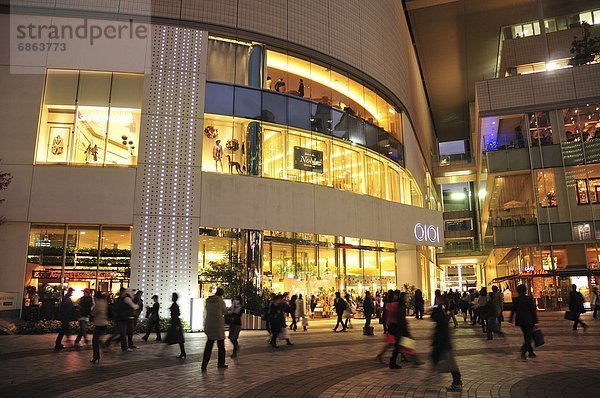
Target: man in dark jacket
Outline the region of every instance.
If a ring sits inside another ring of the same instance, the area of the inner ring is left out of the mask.
[[[334,306],[337,316],[337,322],[334,328],[333,327],[333,331],[337,331],[338,324],[342,326],[342,331],[344,332],[347,330],[342,318],[347,306],[345,300],[341,298],[341,296],[340,292],[336,292],[335,295]]]
[[[74,289],[69,287],[61,302],[59,309],[58,319],[61,321],[61,329],[58,334],[55,343],[55,350],[61,350],[65,348],[62,343],[63,336],[67,334],[67,340],[71,333],[70,322],[73,316],[74,305],[71,299],[72,294]]]
[[[147,313],[148,323],[148,327],[147,332],[142,338],[142,340],[147,341],[149,336],[153,329],[156,331],[156,337],[155,341],[161,341],[160,324],[160,320],[159,313],[160,307],[157,294],[152,296],[153,303],[152,307],[148,307]]]
[[[363,310],[365,318],[364,334],[370,334],[370,328],[371,318],[374,312],[374,305],[369,291],[365,292],[365,297],[363,303]]]
[[[523,334],[524,342],[521,348],[521,360],[526,361],[526,353],[529,353],[529,357],[536,357],[531,343],[533,339],[533,332],[538,321],[535,303],[532,297],[526,295],[526,286],[522,284],[517,287],[518,297],[513,299],[511,315],[508,322],[513,323],[514,316],[516,313],[515,325],[520,327]]]
[[[573,313],[574,318],[573,331],[577,330],[578,323],[584,328],[584,331],[587,330],[587,325],[580,320],[580,315],[585,312],[584,305],[584,299],[582,294],[577,291],[577,287],[574,283],[572,286],[572,290],[569,297],[569,310]]]

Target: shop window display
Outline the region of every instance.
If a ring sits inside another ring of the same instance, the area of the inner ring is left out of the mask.
[[[538,203],[542,208],[549,207],[557,207],[556,191],[556,187],[553,169],[546,169],[537,172],[536,175]]]
[[[54,307],[58,302],[62,290],[72,286],[75,290],[74,298],[81,297],[85,288],[97,289],[110,294],[118,293],[120,287],[128,285],[131,256],[131,227],[106,226],[58,225],[46,225],[32,224],[30,230],[25,283],[28,292],[37,292],[40,299],[40,308],[26,308],[27,318],[36,311],[40,319],[50,319],[53,315]]]
[[[143,83],[143,75],[122,73],[57,70],[47,70],[45,92],[41,115],[36,156],[36,163],[53,163],[87,165],[133,165],[137,163]]]
[[[202,167],[204,171],[234,174],[248,174],[247,155],[248,146],[246,140],[250,129],[254,128],[260,130],[262,155],[261,160],[262,176],[267,177],[328,186],[357,193],[365,194],[397,202],[419,206],[423,204],[422,195],[417,185],[406,171],[383,156],[372,153],[359,146],[314,132],[242,118],[207,114],[204,120],[203,155]]]

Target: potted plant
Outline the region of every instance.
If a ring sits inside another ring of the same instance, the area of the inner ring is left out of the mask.
[[[595,59],[596,55],[600,53],[600,39],[597,37],[591,37],[590,25],[586,23],[582,23],[583,35],[580,40],[576,35],[572,43],[572,47],[570,51],[574,56],[569,61],[569,65],[575,66],[587,64]]]

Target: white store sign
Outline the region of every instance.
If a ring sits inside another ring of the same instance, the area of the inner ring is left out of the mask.
[[[0,311],[10,310],[14,310],[18,309],[18,298],[19,294],[15,292],[0,292]]]
[[[416,223],[413,229],[415,238],[420,242],[429,243],[440,243],[440,234],[439,227],[433,225],[429,225],[421,223]]]

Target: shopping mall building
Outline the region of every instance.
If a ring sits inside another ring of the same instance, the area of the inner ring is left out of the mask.
[[[244,1],[240,0],[91,2],[76,0],[67,2],[12,1],[0,16],[3,48],[0,54],[0,170],[13,175],[0,210],[6,221],[0,228],[0,289],[18,311],[30,306],[33,288],[43,298],[50,298],[68,286],[115,292],[122,286],[143,289],[147,298],[156,293],[165,304],[173,291],[179,293],[183,313],[189,315],[191,298],[205,297],[214,286],[202,277],[203,268],[237,258],[247,280],[272,291],[324,295],[343,290],[354,295],[409,284],[421,288],[429,299],[439,280],[435,248],[444,244],[442,215],[430,172],[436,149],[431,118],[419,68],[401,1],[381,0],[376,8],[362,1]],[[93,32],[103,32],[92,45]]]

